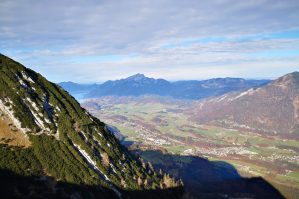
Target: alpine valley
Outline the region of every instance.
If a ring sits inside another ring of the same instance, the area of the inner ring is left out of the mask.
[[[274,187],[286,198],[297,198],[299,191],[299,129],[298,110],[299,88],[299,72],[294,72],[274,80],[248,80],[237,78],[219,78],[207,80],[171,82],[161,79],[155,79],[139,74],[120,80],[106,82],[91,89],[82,105],[93,115],[101,119],[107,123],[109,128],[129,150],[152,163],[155,169],[165,170],[173,176],[182,179],[186,190],[199,198],[273,198],[274,196],[264,196],[258,195],[265,192],[265,186]],[[260,187],[264,191],[257,191]]]

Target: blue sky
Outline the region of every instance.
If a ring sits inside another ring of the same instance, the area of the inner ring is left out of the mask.
[[[111,79],[117,79],[126,77],[136,73],[143,73],[150,77],[163,78],[170,80],[195,79],[204,79],[216,77],[274,78],[299,69],[299,0],[254,0],[250,1],[224,0],[201,1],[195,0],[182,1],[178,0],[122,0],[118,1],[104,0],[70,1],[62,0],[58,2],[50,1],[22,0],[16,1],[2,0],[0,6],[0,53],[11,57],[42,74],[52,81],[57,82],[69,80],[82,83],[101,82]]]

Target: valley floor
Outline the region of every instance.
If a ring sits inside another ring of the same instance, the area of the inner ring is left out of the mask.
[[[105,97],[92,102],[98,106],[91,106],[91,102],[83,105],[93,114],[98,117],[104,122],[110,125],[115,134],[121,139],[123,143],[129,146],[131,150],[158,150],[163,152],[187,157],[190,156],[203,157],[213,162],[224,161],[235,167],[240,175],[245,177],[260,176],[264,178],[280,191],[286,198],[296,198],[299,194],[299,140],[282,139],[278,137],[261,135],[253,132],[246,132],[233,129],[227,129],[209,125],[201,125],[194,122],[190,119],[185,111],[188,103],[180,101],[175,102],[168,102],[161,100],[145,99],[123,99],[119,100]],[[154,164],[160,161],[155,159],[155,156],[148,156],[143,158],[149,160]]]

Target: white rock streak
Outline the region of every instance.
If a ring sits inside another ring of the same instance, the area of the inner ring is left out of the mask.
[[[28,97],[25,99],[31,104],[34,109],[34,110],[38,112],[39,110],[35,102],[34,102]]]
[[[229,99],[229,101],[233,101],[241,97],[246,95],[250,95],[254,93],[255,91],[255,90],[251,88],[252,89],[250,89],[246,91],[241,93],[235,97],[231,99]]]
[[[100,171],[100,169],[96,166],[96,162],[92,160],[92,158],[82,149],[81,149],[79,145],[74,144],[75,147],[86,160],[92,167],[93,169],[103,176],[108,183],[111,189],[116,193],[119,198],[123,198],[121,197],[121,193],[112,185],[111,180],[106,176],[108,175],[106,175]]]
[[[24,133],[28,132],[30,130],[26,128],[22,128],[21,126],[21,122],[14,116],[13,111],[10,105],[10,107],[4,106],[5,102],[3,102],[0,98],[0,109],[9,116],[12,121],[16,127],[22,131]],[[8,100],[5,101],[8,101],[11,105],[12,103],[12,102],[9,98]]]
[[[30,78],[32,77],[27,76],[27,75],[23,70],[22,73],[23,78],[32,83],[36,83]]]
[[[82,149],[81,149],[79,145],[74,144],[74,145],[85,159],[92,165],[94,169],[99,170],[96,165],[96,162],[92,160],[90,156]],[[109,180],[108,178],[105,180]]]

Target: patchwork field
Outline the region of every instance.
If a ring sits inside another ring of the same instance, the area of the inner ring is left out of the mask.
[[[164,100],[157,98],[148,97],[138,98],[120,98],[107,97],[94,100],[83,104],[90,112],[99,118],[110,126],[124,143],[130,146],[131,150],[159,150],[165,153],[187,157],[188,156],[193,156],[205,158],[212,162],[223,161],[233,165],[241,176],[247,177],[256,176],[261,176],[278,189],[282,194],[288,198],[296,198],[299,194],[299,140],[282,139],[276,136],[266,136],[255,133],[223,128],[207,125],[201,125],[192,121],[185,110],[190,106],[190,102],[182,101]],[[162,160],[152,158],[149,154],[141,153],[144,159],[152,161],[154,164]]]

